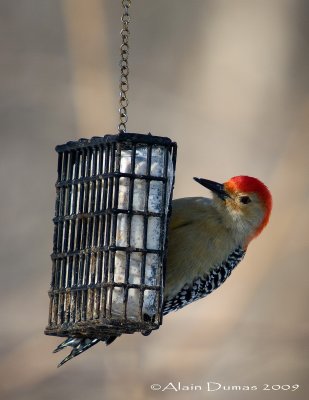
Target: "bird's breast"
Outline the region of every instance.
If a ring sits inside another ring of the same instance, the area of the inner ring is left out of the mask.
[[[223,262],[238,246],[233,239],[230,232],[220,223],[215,223],[211,217],[205,219],[201,218],[195,220],[171,230],[169,234],[169,243],[167,267],[166,290],[170,297],[177,293],[185,283],[193,282],[194,278],[205,276],[215,267]]]

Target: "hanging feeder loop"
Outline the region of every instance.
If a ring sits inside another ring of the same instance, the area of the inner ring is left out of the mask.
[[[122,29],[120,33],[121,34],[122,42],[120,49],[121,58],[120,63],[120,84],[119,117],[120,123],[119,121],[118,129],[119,133],[126,133],[126,125],[128,121],[128,116],[127,109],[129,102],[128,103],[127,93],[129,89],[128,74],[129,76],[129,66],[128,62],[129,52],[129,34],[130,36],[129,25],[130,21],[129,8],[131,5],[131,0],[122,0],[123,14],[121,18],[122,24]]]

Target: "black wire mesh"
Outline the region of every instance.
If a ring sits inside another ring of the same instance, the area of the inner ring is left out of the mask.
[[[164,271],[167,247],[167,230],[170,213],[176,161],[176,144],[169,139],[150,135],[119,133],[121,134],[80,140],[55,147],[59,154],[56,193],[54,244],[52,257],[52,279],[49,293],[50,299],[49,321],[45,333],[49,335],[72,336],[103,337],[108,334],[132,333],[138,331],[150,331],[159,327],[162,322],[162,308],[164,284]]]

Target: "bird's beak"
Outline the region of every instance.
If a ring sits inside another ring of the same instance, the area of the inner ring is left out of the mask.
[[[218,183],[213,181],[201,178],[194,177],[193,179],[200,184],[210,190],[223,200],[231,196],[226,192],[226,191],[223,184]]]

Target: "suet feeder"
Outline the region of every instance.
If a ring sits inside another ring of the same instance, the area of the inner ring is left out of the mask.
[[[45,331],[47,335],[86,337],[102,337],[108,334],[132,333],[138,331],[146,332],[158,328],[163,320],[161,314],[164,285],[164,269],[167,252],[167,234],[168,220],[170,215],[176,156],[176,145],[168,138],[137,134],[121,133],[117,135],[110,135],[71,142],[56,147],[59,156],[55,218],[54,245],[52,257],[52,280],[49,294],[50,300],[49,322]]]
[[[140,332],[147,334],[162,324],[162,308],[164,292],[165,266],[167,254],[167,237],[176,164],[176,143],[169,138],[133,133],[126,133],[127,113],[129,30],[130,17],[128,12],[131,0],[122,0],[123,11],[121,35],[122,39],[120,69],[120,121],[117,135],[109,135],[71,142],[55,147],[58,154],[58,178],[56,184],[56,200],[54,224],[54,240],[52,257],[52,274],[48,325],[45,330],[46,335],[98,338],[126,333]]]

